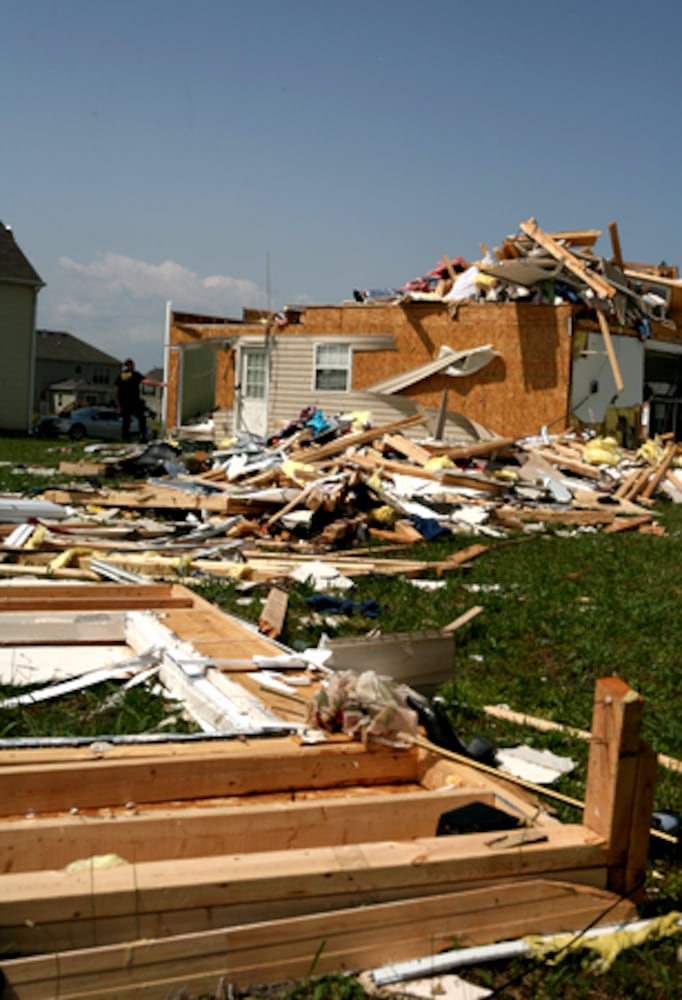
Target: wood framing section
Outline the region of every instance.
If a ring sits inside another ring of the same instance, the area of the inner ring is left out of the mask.
[[[651,815],[652,757],[639,741],[642,700],[616,677],[597,684],[584,822],[560,824],[535,795],[468,761],[453,761],[429,745],[401,749],[360,744],[338,734],[321,744],[305,744],[298,734],[149,743],[0,749],[0,948],[24,955],[1,963],[10,997],[21,1000],[48,995],[57,975],[61,998],[153,995],[173,988],[214,989],[222,976],[239,986],[307,975],[318,952],[317,972],[357,969],[460,944],[487,943],[519,934],[576,930],[596,920],[633,917],[634,905],[612,894],[636,885]],[[173,623],[184,644],[205,637],[209,606],[181,587],[50,587],[32,586],[35,608],[49,606],[48,590],[62,607],[69,599],[93,609],[99,599],[118,610],[124,590],[139,602],[130,615],[142,633],[139,616]],[[438,836],[439,821],[445,812],[473,805],[501,810],[517,828]],[[215,609],[209,630],[214,637],[222,615],[225,635],[257,650],[273,642],[253,631]],[[28,588],[8,588],[0,614],[28,614]],[[218,672],[253,694],[259,684],[225,663]],[[260,692],[284,719],[301,705]],[[138,590],[155,595],[145,613]],[[102,854],[117,863],[99,866]]]

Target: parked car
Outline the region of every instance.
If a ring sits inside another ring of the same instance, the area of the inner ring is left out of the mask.
[[[54,438],[66,436],[75,441],[79,441],[85,438],[91,438],[107,440],[122,440],[122,419],[118,410],[111,407],[87,406],[44,417],[37,423],[36,434],[41,437]],[[131,434],[134,438],[139,432],[138,421],[134,416],[131,420]],[[146,411],[148,421],[154,417],[153,413],[148,407]]]

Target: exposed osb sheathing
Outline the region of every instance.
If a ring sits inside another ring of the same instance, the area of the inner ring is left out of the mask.
[[[298,323],[268,328],[273,346],[271,365],[278,365],[278,349],[289,338],[330,339],[352,343],[353,337],[392,336],[395,346],[389,350],[358,350],[353,353],[352,390],[362,390],[390,376],[415,368],[437,357],[442,345],[458,350],[491,344],[501,356],[475,375],[454,378],[445,374],[435,375],[402,391],[420,405],[433,408],[440,406],[443,388],[448,390],[447,407],[498,432],[517,437],[537,432],[542,425],[561,425],[567,414],[571,359],[571,305],[555,307],[522,303],[462,303],[453,316],[444,303],[402,304],[322,306],[305,307]],[[228,322],[188,326],[174,318],[170,333],[171,345],[209,338],[230,337],[233,345],[241,338],[265,340],[266,331],[263,325]],[[234,406],[235,350],[232,346],[216,352],[216,408],[229,410]],[[288,416],[293,419],[304,406],[315,403],[311,389],[312,361],[310,371],[302,375],[301,392],[309,398],[296,397],[298,410]],[[169,414],[174,414],[177,400],[177,360],[170,368]],[[338,393],[338,411],[344,410],[344,393]],[[271,385],[277,386],[276,372],[272,372]]]

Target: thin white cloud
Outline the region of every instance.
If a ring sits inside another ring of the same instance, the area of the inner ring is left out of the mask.
[[[175,309],[239,318],[244,306],[264,306],[264,294],[255,282],[226,275],[201,275],[170,259],[156,264],[107,251],[97,255],[87,263],[65,256],[60,257],[54,273],[45,275],[47,284],[40,294],[38,323],[40,327],[66,330],[115,357],[134,356],[141,367],[162,363],[166,301],[171,301]]]
[[[65,256],[60,257],[59,264],[64,271],[77,273],[88,284],[93,283],[111,292],[124,291],[138,299],[159,298],[176,300],[188,299],[194,301],[210,292],[212,298],[217,292],[223,302],[227,301],[248,304],[256,300],[260,294],[258,287],[253,281],[220,275],[201,276],[171,259],[158,264],[154,264],[109,252],[97,255],[90,263],[83,264]]]

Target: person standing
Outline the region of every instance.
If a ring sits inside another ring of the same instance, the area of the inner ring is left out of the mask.
[[[133,359],[127,358],[115,382],[115,392],[117,404],[122,417],[122,434],[125,441],[131,441],[130,430],[131,419],[134,415],[138,419],[139,433],[140,442],[147,442],[147,431],[145,405],[140,393],[140,385],[148,385],[158,387],[164,387],[166,383],[144,377],[136,368]]]

